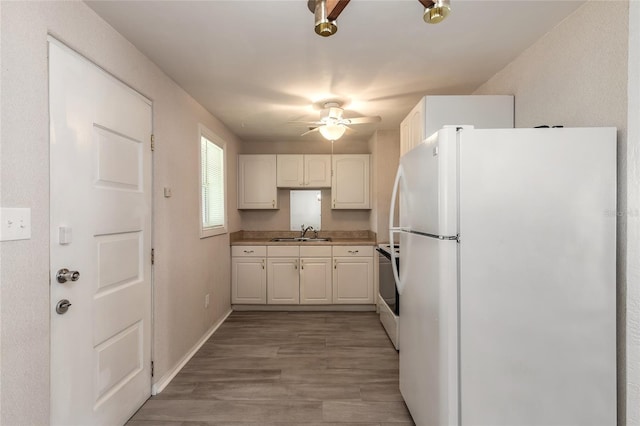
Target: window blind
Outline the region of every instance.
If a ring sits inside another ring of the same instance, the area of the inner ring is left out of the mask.
[[[205,137],[201,135],[201,171],[202,175],[201,179],[202,183],[202,224],[203,228],[211,228],[224,227],[225,223],[224,186],[224,153],[223,149]]]

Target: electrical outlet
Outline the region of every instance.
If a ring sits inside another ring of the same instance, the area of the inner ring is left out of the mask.
[[[31,239],[31,233],[30,208],[0,208],[0,241],[22,240]]]
[[[208,308],[210,301],[210,295],[208,294],[205,295],[204,307],[207,308]]]

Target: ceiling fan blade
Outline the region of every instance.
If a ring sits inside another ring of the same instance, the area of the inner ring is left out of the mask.
[[[319,121],[288,121],[287,124],[295,124],[314,125],[318,125],[325,124]]]
[[[304,136],[314,132],[319,132],[319,128],[318,127],[314,128],[300,135],[303,136]]]
[[[381,121],[381,117],[379,116],[372,116],[370,117],[363,117],[351,118],[343,119],[344,124],[359,124],[376,123]]]

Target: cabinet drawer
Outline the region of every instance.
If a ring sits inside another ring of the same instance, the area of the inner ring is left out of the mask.
[[[373,257],[373,246],[333,246],[333,257]]]
[[[300,246],[300,257],[331,257],[332,253],[332,246]]]
[[[299,257],[299,246],[267,246],[267,253],[268,257]]]
[[[232,257],[265,257],[267,252],[266,250],[266,246],[232,246]]]

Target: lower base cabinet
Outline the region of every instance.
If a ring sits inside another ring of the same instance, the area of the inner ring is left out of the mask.
[[[332,304],[332,283],[331,260],[330,256],[325,258],[300,258],[300,304]]]
[[[365,246],[337,247],[333,247],[333,304],[371,304],[375,302],[374,294],[373,277],[373,248]]]
[[[266,297],[266,279],[265,258],[232,258],[232,304],[264,304],[267,302]]]
[[[267,258],[267,304],[299,304],[300,299],[299,296],[300,290],[299,279],[298,258]]]
[[[286,305],[304,304],[309,305],[336,304],[374,304],[373,246],[310,246],[232,246],[232,304],[263,304]]]

